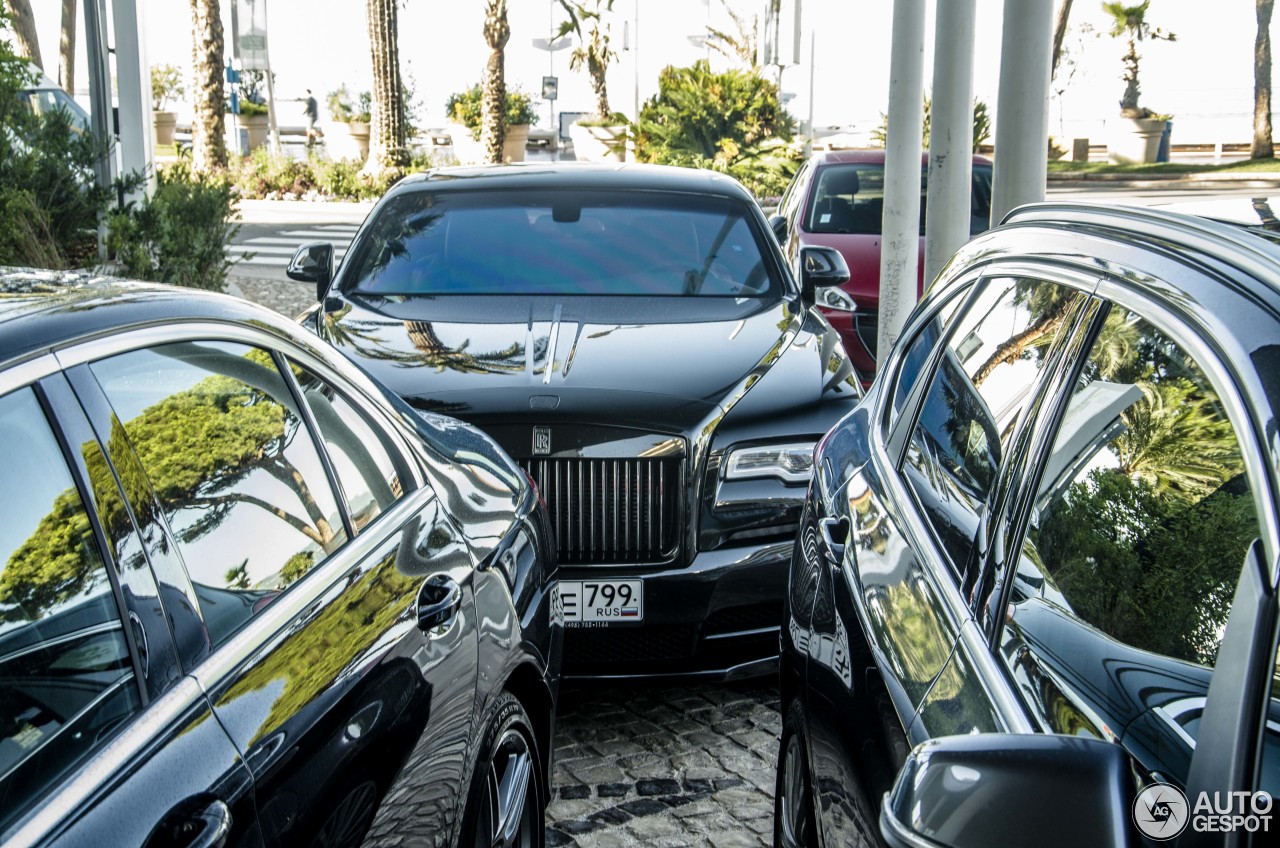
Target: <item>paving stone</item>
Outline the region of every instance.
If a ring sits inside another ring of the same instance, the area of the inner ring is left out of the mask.
[[[659,779],[655,780],[642,780],[637,782],[636,787],[638,794],[642,796],[667,795],[675,795],[680,793],[681,789],[679,781],[672,779]]]

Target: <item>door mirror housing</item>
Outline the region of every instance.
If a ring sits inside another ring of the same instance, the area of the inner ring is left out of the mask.
[[[799,254],[799,273],[802,292],[805,302],[811,304],[815,302],[817,289],[842,285],[850,280],[851,274],[842,254],[834,248],[810,245],[801,248]]]
[[[927,845],[966,848],[997,845],[1049,848],[1084,845],[1118,847],[1130,844],[1130,814],[1135,792],[1129,755],[1118,745],[1087,738],[1045,734],[992,734],[940,737],[921,744],[910,755],[900,771],[892,791],[885,795],[880,818],[880,832],[890,848],[920,848]]]
[[[334,251],[332,243],[322,242],[313,242],[300,246],[286,269],[286,274],[290,279],[316,284],[317,301],[323,300],[333,278],[334,270]]]

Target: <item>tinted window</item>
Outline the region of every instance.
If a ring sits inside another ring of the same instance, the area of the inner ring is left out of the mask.
[[[990,280],[972,300],[945,347],[925,397],[907,451],[903,471],[956,570],[967,566],[980,514],[993,487],[1000,464],[1018,417],[1033,391],[1055,340],[1062,333],[1082,296],[1064,287],[1038,280],[999,278]]]
[[[819,171],[814,198],[806,219],[805,230],[818,233],[881,234],[884,197],[884,165],[871,163],[850,163],[828,166]],[[992,174],[991,166],[975,165],[972,171],[971,196],[971,235],[982,232],[990,227],[990,213]],[[920,234],[925,232],[927,173],[926,168],[922,173],[921,219]]]
[[[945,336],[969,289],[968,284],[935,312],[931,320],[923,326],[911,342],[903,357],[902,365],[894,388],[892,418],[896,420],[915,385],[922,371],[926,366],[930,355],[941,338]]]
[[[331,386],[298,366],[292,365],[304,396],[315,419],[347,502],[348,509],[357,530],[392,505],[402,493],[401,481],[392,458],[395,452],[382,433],[371,425],[357,409]]]
[[[266,351],[233,343],[205,342],[170,345],[127,353],[91,365],[156,493],[190,574],[212,643],[218,645],[287,586],[347,540],[334,495],[316,449],[280,373]]]
[[[1046,689],[1035,674],[1055,680],[1056,703],[1042,707],[1059,732],[1100,732],[1099,720],[1113,732],[1128,727],[1132,747],[1148,769],[1184,780],[1205,694],[1246,552],[1259,530],[1239,441],[1219,398],[1196,363],[1161,331],[1123,309],[1111,310],[1071,396],[1031,508],[1028,527],[1015,570],[1003,642],[1006,661],[1031,698],[1042,700]]]
[[[355,287],[359,292],[383,294],[455,294],[642,295],[758,297],[780,293],[780,285],[771,278],[763,257],[761,236],[748,221],[746,205],[723,198],[643,192],[613,193],[607,192],[531,191],[498,193],[482,192],[412,193],[394,199],[383,208],[354,254]]]
[[[26,806],[29,801],[108,738],[111,730],[140,707],[140,698],[123,628],[104,561],[80,494],[34,394],[26,388],[0,399],[0,443],[19,449],[0,451],[0,553],[4,558],[0,581],[0,812],[0,826]]]

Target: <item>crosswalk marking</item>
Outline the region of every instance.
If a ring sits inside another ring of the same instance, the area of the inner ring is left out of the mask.
[[[310,225],[305,229],[284,230],[274,235],[251,238],[226,246],[227,258],[235,265],[267,266],[285,268],[300,246],[310,241],[325,241],[334,245],[335,260],[341,261],[350,246],[350,242],[360,227],[350,224],[333,224],[329,225]]]

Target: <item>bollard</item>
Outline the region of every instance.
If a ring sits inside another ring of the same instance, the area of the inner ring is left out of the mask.
[[[1089,150],[1090,144],[1088,138],[1073,138],[1072,161],[1079,162],[1087,162],[1089,159]]]

